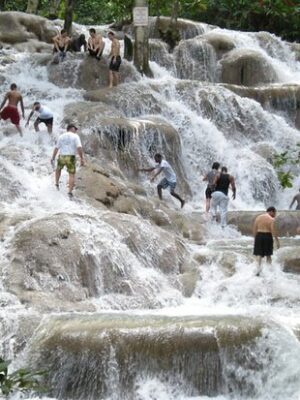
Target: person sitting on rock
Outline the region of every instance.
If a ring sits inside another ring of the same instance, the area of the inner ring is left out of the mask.
[[[54,44],[54,48],[53,51],[58,53],[59,59],[60,61],[64,61],[66,54],[67,51],[71,40],[67,33],[65,29],[62,29],[59,34],[54,37],[53,40]]]
[[[96,30],[94,28],[90,28],[89,31],[90,36],[88,40],[87,46],[90,56],[94,57],[98,60],[100,60],[104,49],[105,44],[101,35],[100,34],[96,34]]]
[[[296,209],[296,210],[300,210],[300,190],[299,188],[299,193],[296,194],[293,199],[290,205],[289,209],[293,209],[292,208],[295,202],[297,202]]]
[[[82,48],[85,53],[87,50],[87,42],[84,34],[81,34],[79,37],[75,38],[72,39],[70,43],[69,49],[74,52],[81,52]]]
[[[112,88],[113,86],[117,86],[119,83],[119,70],[122,60],[121,61],[120,50],[120,43],[118,39],[115,36],[113,32],[109,32],[108,37],[111,41],[112,42],[111,47],[111,51],[109,55],[110,59],[109,70],[109,87]]]
[[[158,195],[161,201],[162,199],[162,189],[166,189],[170,186],[170,194],[174,197],[179,200],[181,204],[182,209],[185,203],[185,202],[175,191],[177,180],[176,174],[171,166],[167,161],[163,159],[162,155],[157,153],[154,157],[155,163],[156,161],[156,166],[151,168],[145,169],[139,169],[139,171],[145,172],[149,172],[156,171],[152,177],[150,182],[153,182],[158,175],[162,172],[164,173],[165,177],[161,180],[157,186]]]
[[[22,113],[23,118],[25,118],[24,109],[23,99],[21,93],[17,90],[17,86],[14,82],[10,87],[10,91],[5,94],[4,99],[0,107],[0,119],[6,120],[10,119],[11,121],[16,127],[21,136],[23,136],[21,127],[20,126],[20,116],[18,110],[18,105],[20,102]],[[3,109],[7,101],[8,105]]]
[[[62,169],[66,166],[67,170],[69,174],[69,190],[68,195],[71,200],[73,197],[73,190],[75,182],[76,164],[76,154],[78,153],[80,157],[80,163],[82,167],[84,164],[84,159],[82,147],[80,138],[77,133],[78,129],[74,124],[69,124],[67,127],[67,132],[64,133],[59,137],[54,149],[51,161],[51,165],[54,165],[55,159],[58,152],[59,152],[59,156],[55,176],[55,183],[58,190],[59,190],[59,182],[61,174]]]
[[[37,112],[39,115],[37,119],[36,119],[34,123],[34,127],[36,132],[39,132],[39,125],[40,123],[44,123],[47,127],[48,132],[51,136],[52,132],[53,122],[53,114],[51,110],[47,107],[40,104],[40,102],[35,102],[33,106],[33,108],[30,114],[29,115],[26,125],[27,127],[29,124],[29,122],[34,113]]]

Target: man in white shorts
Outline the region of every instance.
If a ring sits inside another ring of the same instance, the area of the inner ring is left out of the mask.
[[[39,132],[39,125],[40,123],[44,123],[47,127],[48,132],[51,136],[52,132],[53,122],[53,114],[51,110],[47,107],[40,104],[40,102],[35,102],[32,110],[28,117],[28,119],[26,125],[27,127],[29,124],[29,122],[34,113],[36,112],[38,113],[38,117],[35,121],[34,123],[34,127],[36,132]]]
[[[54,148],[51,163],[53,165],[57,154],[59,151],[59,154],[55,176],[56,184],[57,189],[59,190],[59,181],[61,174],[61,170],[66,166],[67,170],[69,174],[69,190],[68,194],[71,199],[73,196],[73,190],[75,181],[76,165],[76,154],[78,153],[80,160],[80,165],[83,166],[84,164],[84,160],[82,146],[80,138],[77,133],[78,129],[74,124],[69,124],[67,127],[67,132],[62,134],[58,139],[57,143]]]

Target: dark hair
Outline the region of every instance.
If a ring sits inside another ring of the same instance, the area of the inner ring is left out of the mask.
[[[66,33],[66,31],[67,30],[63,29],[59,32],[62,34]]]
[[[218,162],[214,162],[212,166],[212,169],[214,169],[218,170],[220,167],[220,163]]]
[[[40,102],[34,102],[33,106],[34,104],[34,106],[39,105],[40,105]]]
[[[160,153],[156,153],[154,156],[155,161],[157,159],[162,160],[162,155]]]
[[[276,212],[276,208],[273,206],[269,207],[268,207],[266,211],[269,212]]]
[[[68,124],[67,127],[67,131],[68,131],[73,128],[77,130],[79,129],[75,126],[77,125],[72,124]]]
[[[109,30],[108,35],[110,35],[115,36],[114,32],[110,31]]]
[[[96,33],[96,30],[94,28],[90,28],[89,31],[91,33]]]
[[[10,86],[11,91],[12,90],[17,88],[17,85],[14,83],[13,82]]]
[[[221,169],[221,172],[226,172],[227,174],[227,167],[223,166]]]

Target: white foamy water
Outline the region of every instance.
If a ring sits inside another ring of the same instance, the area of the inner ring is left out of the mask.
[[[284,273],[277,259],[271,267],[265,265],[261,278],[255,277],[256,267],[251,257],[252,240],[241,235],[231,226],[224,231],[212,224],[208,230],[208,244],[204,246],[185,243],[191,256],[199,252],[206,258],[199,271],[193,296],[187,299],[181,294],[180,285],[174,283],[177,277],[162,272],[157,266],[161,249],[160,239],[149,223],[136,221],[144,235],[144,244],[134,253],[126,241],[129,234],[110,224],[105,212],[97,211],[84,201],[70,202],[66,196],[67,173],[62,174],[62,191],[56,192],[54,185],[54,175],[50,162],[53,146],[44,126],[39,134],[33,131],[33,118],[30,128],[24,129],[24,137],[0,135],[0,166],[5,168],[20,193],[13,201],[7,200],[1,203],[2,213],[7,217],[24,217],[28,219],[11,228],[0,245],[0,259],[4,274],[9,267],[8,253],[15,235],[34,221],[60,213],[79,217],[71,220],[71,227],[82,239],[81,254],[91,256],[101,265],[102,257],[107,256],[116,275],[126,277],[128,285],[134,296],[130,297],[123,293],[106,292],[100,268],[97,277],[98,297],[92,300],[97,312],[115,313],[123,311],[132,315],[158,315],[179,317],[192,316],[245,316],[259,319],[268,326],[247,353],[259,366],[257,371],[223,354],[225,382],[233,373],[250,388],[255,387],[255,400],[296,400],[300,398],[299,370],[300,346],[295,334],[300,325],[300,306],[299,279],[296,275]],[[211,162],[217,160],[226,165],[236,178],[238,193],[236,201],[231,203],[231,209],[263,209],[267,201],[269,192],[273,190],[275,205],[286,209],[295,189],[300,182],[298,177],[293,189],[280,193],[274,170],[270,164],[255,152],[253,145],[268,144],[278,151],[284,149],[287,143],[293,146],[300,140],[300,134],[282,117],[266,111],[255,101],[237,96],[220,85],[178,80],[166,69],[153,62],[151,66],[155,76],[152,80],[145,78],[140,83],[146,94],[152,95],[161,110],[160,116],[179,131],[182,150],[181,158],[192,193],[192,198],[188,205],[188,211],[195,209],[203,210],[203,195],[205,187],[201,177],[210,167]],[[28,54],[10,52],[17,62],[1,68],[1,73],[7,80],[1,87],[3,93],[12,81],[16,81],[24,96],[27,117],[34,101],[41,101],[55,113],[54,134],[56,138],[63,130],[64,106],[82,99],[82,91],[72,88],[62,89],[47,80],[47,67],[34,64]],[[245,33],[214,29],[234,41],[237,48],[258,51],[269,61],[277,73],[279,83],[300,83],[300,66],[286,44],[271,34],[267,40],[255,33]],[[136,383],[135,400],[221,400],[254,399],[246,391],[243,396],[236,386],[219,396],[205,396],[189,395],[190,388],[175,386],[160,377],[141,377]],[[17,316],[24,318],[32,314],[13,294],[9,293],[2,286],[0,295],[2,331],[1,353],[12,359],[16,351],[16,333],[19,328]],[[150,113],[148,103],[142,104],[143,115],[134,115],[134,98],[128,97],[122,110],[125,116],[133,116],[142,122]],[[235,258],[227,269],[222,266],[221,257],[225,251]],[[118,379],[117,366],[111,365],[116,374],[107,378],[113,386]],[[213,111],[210,118],[206,112],[204,98]],[[122,224],[133,224],[133,218],[124,216]],[[0,131],[12,131],[1,121]],[[87,27],[76,26],[79,31],[87,34]],[[59,397],[43,397],[44,400],[54,400]],[[17,394],[12,399],[27,399]],[[149,184],[145,182],[144,187],[150,193]],[[110,51],[108,41],[104,52]],[[105,400],[119,400],[116,396]],[[197,26],[200,35],[202,28]]]

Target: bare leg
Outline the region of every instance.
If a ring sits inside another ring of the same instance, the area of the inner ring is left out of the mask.
[[[159,199],[162,200],[162,188],[159,184],[157,187],[157,188]]]
[[[112,88],[113,86],[113,73],[110,69],[109,71],[109,88]]]
[[[256,256],[257,263],[257,267],[258,266],[256,275],[259,276],[261,272],[262,257],[260,256]]]
[[[20,126],[21,125],[15,125],[17,130],[22,138],[23,135],[22,130]]]
[[[113,76],[114,86],[118,86],[119,82],[119,73],[117,72],[113,72]]]
[[[52,125],[48,124],[47,126],[48,134],[51,135],[52,133]]]
[[[210,209],[210,205],[211,199],[207,198],[206,201],[206,212],[208,213]]]
[[[272,259],[271,256],[267,256],[266,259],[267,263],[270,264],[272,263]]]
[[[181,204],[181,208],[183,208],[183,207],[185,203],[185,202],[178,194],[173,191],[169,192],[171,193],[171,195],[179,200]]]
[[[61,169],[57,168],[55,172],[55,183],[58,188],[59,186],[59,182],[61,174]]]
[[[75,174],[69,174],[69,193],[72,193],[74,187],[75,181]]]
[[[36,120],[36,122],[34,122],[34,127],[36,132],[39,132],[39,124]]]

